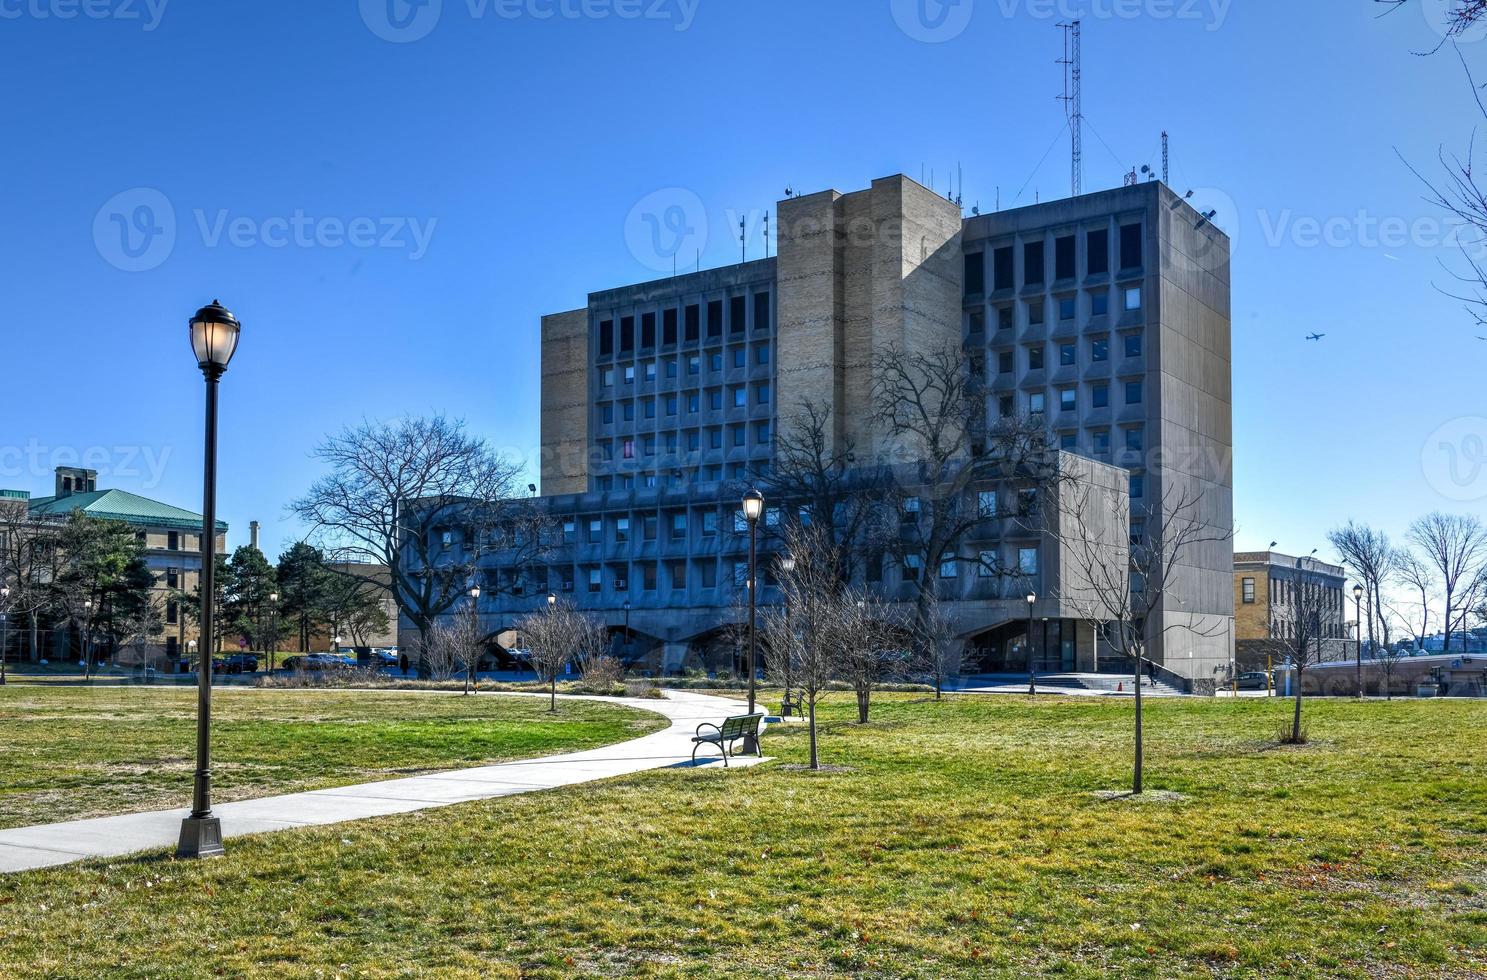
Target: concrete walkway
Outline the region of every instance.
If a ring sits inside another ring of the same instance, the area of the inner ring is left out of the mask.
[[[725,716],[744,713],[743,703],[699,693],[670,691],[665,699],[591,698],[662,714],[672,721],[668,728],[633,740],[586,751],[412,777],[226,803],[213,807],[221,819],[224,838],[396,814],[548,789],[664,767],[690,766],[691,738],[700,722],[720,723]],[[0,873],[42,868],[90,858],[113,857],[176,846],[181,821],[190,811],[185,808],[0,830]],[[712,747],[703,746],[696,765],[722,768],[721,759]],[[763,760],[739,757],[731,765],[750,765]]]

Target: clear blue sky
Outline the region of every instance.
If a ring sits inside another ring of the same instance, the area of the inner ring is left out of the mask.
[[[186,317],[217,296],[244,321],[242,345],[224,384],[220,499],[236,545],[258,518],[271,556],[299,533],[283,508],[317,474],[308,454],[322,434],[356,418],[447,411],[514,451],[538,445],[538,316],[582,305],[586,291],[656,276],[627,245],[626,218],[639,200],[670,187],[696,194],[708,228],[704,266],[737,259],[728,213],[768,208],[784,190],[856,189],[878,175],[963,169],[966,208],[1067,195],[1059,10],[1083,11],[1087,190],[1117,185],[1132,164],[1159,164],[1159,131],[1173,134],[1173,182],[1238,237],[1233,276],[1237,546],[1310,551],[1332,525],[1355,516],[1399,532],[1413,514],[1439,507],[1484,510],[1443,497],[1421,463],[1427,437],[1449,419],[1487,414],[1481,376],[1487,348],[1458,304],[1436,291],[1457,255],[1428,226],[1401,243],[1376,243],[1374,221],[1436,218],[1395,151],[1428,169],[1439,144],[1462,148],[1477,117],[1455,54],[1416,57],[1439,40],[1417,9],[1382,18],[1367,0],[1088,0],[970,0],[920,16],[914,0],[565,0],[451,0],[413,11],[401,34],[380,0],[90,0],[90,18],[71,0],[0,2],[0,107],[5,424],[0,430],[0,484],[49,493],[52,462],[101,446],[105,482],[194,508],[199,500],[201,383],[186,346]],[[344,240],[326,220],[372,219],[378,244]],[[1482,423],[1462,423],[1452,437],[1468,459],[1481,460]],[[1313,244],[1305,220],[1336,221],[1332,244]],[[1487,80],[1487,42],[1462,47]],[[297,242],[291,225],[298,214],[320,233]]]

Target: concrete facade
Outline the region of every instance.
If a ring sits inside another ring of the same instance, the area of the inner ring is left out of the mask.
[[[1264,670],[1270,662],[1281,663],[1288,655],[1284,639],[1294,637],[1300,589],[1321,590],[1321,661],[1328,662],[1354,659],[1357,652],[1347,613],[1352,609],[1350,596],[1346,591],[1346,571],[1343,567],[1308,557],[1301,558],[1272,551],[1234,553],[1231,578],[1236,615],[1236,658],[1240,670]]]
[[[590,294],[585,309],[543,318],[543,501],[564,523],[564,539],[516,597],[492,591],[481,605],[493,628],[513,620],[550,589],[604,615],[617,629],[627,602],[631,629],[647,634],[669,668],[732,623],[744,541],[734,528],[739,482],[768,484],[775,425],[808,401],[831,409],[834,440],[849,442],[859,459],[893,466],[901,449],[874,424],[872,351],[889,344],[916,351],[961,347],[985,394],[987,419],[1009,414],[1045,418],[1057,444],[1088,482],[1118,485],[1125,510],[1098,530],[1115,559],[1183,500],[1208,533],[1184,564],[1158,621],[1148,623],[1149,655],[1196,689],[1207,690],[1229,669],[1233,654],[1231,419],[1228,239],[1163,184],[1151,183],[963,220],[959,207],[900,174],[847,194],[829,190],[779,202],[778,257]],[[1034,649],[1049,670],[1103,666],[1094,626],[1057,601],[1068,563],[1054,536],[1026,532],[1000,514],[977,526],[938,584],[966,641],[1009,663],[1028,612],[1022,596],[1036,582],[1044,641]],[[979,552],[1031,575],[990,577],[960,573]],[[890,563],[868,579],[893,597],[907,596],[912,579]],[[1014,500],[1017,488],[988,486],[974,492]]]

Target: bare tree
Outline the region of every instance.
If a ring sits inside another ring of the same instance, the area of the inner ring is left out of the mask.
[[[1382,675],[1380,685],[1387,700],[1392,700],[1393,682],[1402,661],[1406,656],[1400,644],[1393,644],[1376,649],[1374,656],[1374,661]]]
[[[786,530],[786,545],[795,559],[794,567],[782,575],[779,585],[787,597],[791,615],[792,641],[786,646],[794,662],[790,671],[797,685],[808,722],[811,769],[820,769],[816,712],[817,704],[835,676],[837,653],[843,632],[841,628],[841,586],[830,558],[829,542],[822,529],[809,525],[798,525]]]
[[[938,578],[930,572],[947,559],[979,565],[980,561],[959,555],[967,535],[986,517],[978,505],[977,492],[992,484],[1020,486],[1018,520],[1034,532],[1044,511],[1040,498],[1051,492],[1056,481],[1058,453],[1050,442],[1046,423],[1038,416],[1017,416],[1000,419],[988,427],[983,393],[963,351],[957,345],[912,351],[890,344],[873,352],[873,419],[890,434],[893,444],[884,450],[891,483],[890,499],[896,501],[902,524],[895,538],[900,556],[918,570],[915,599],[914,634],[922,642]],[[993,566],[987,570],[1000,577],[1007,571]]]
[[[1385,589],[1399,568],[1399,551],[1391,543],[1385,532],[1350,520],[1347,525],[1329,532],[1328,539],[1345,564],[1351,567],[1358,582],[1363,585],[1368,612],[1368,636],[1370,648],[1376,647],[1376,639],[1385,646],[1390,645],[1390,625],[1385,609]]]
[[[1272,640],[1284,653],[1295,671],[1294,710],[1289,736],[1282,740],[1294,744],[1302,744],[1307,740],[1302,728],[1303,683],[1305,671],[1310,667],[1324,661],[1324,641],[1327,637],[1327,624],[1335,618],[1334,609],[1323,586],[1319,583],[1301,577],[1295,582],[1295,596],[1292,606],[1295,617],[1280,628],[1272,630]]]
[[[548,602],[545,607],[518,620],[516,627],[525,637],[532,667],[540,681],[548,683],[550,691],[550,710],[556,712],[556,679],[572,663],[595,662],[606,655],[607,637],[603,624],[579,611],[570,602]]]
[[[462,421],[437,416],[384,423],[365,421],[323,441],[314,455],[331,470],[289,509],[312,528],[311,537],[319,541],[335,571],[375,586],[385,585],[375,572],[363,572],[354,565],[382,565],[390,569],[393,598],[420,638],[465,595],[486,549],[501,549],[509,566],[518,569],[539,556],[547,545],[546,520],[531,498],[517,496],[522,466],[495,453],[484,440],[467,434]],[[515,587],[509,582],[487,584],[492,591]]]
[[[1134,748],[1132,792],[1139,795],[1144,790],[1144,720],[1142,695],[1148,630],[1166,607],[1183,604],[1176,585],[1180,566],[1191,559],[1191,552],[1204,544],[1228,540],[1228,535],[1213,530],[1200,521],[1202,493],[1171,484],[1164,490],[1161,505],[1151,509],[1144,536],[1137,542],[1130,541],[1128,488],[1118,485],[1098,485],[1086,478],[1066,481],[1060,486],[1060,544],[1066,561],[1060,597],[1079,611],[1083,619],[1104,623],[1104,638],[1111,649],[1131,662],[1134,699]],[[1182,627],[1202,636],[1217,636],[1227,624],[1190,615]]]
[[[1454,43],[1487,15],[1487,0],[1417,0],[1422,3],[1448,4],[1445,9],[1444,36],[1436,50],[1448,43]],[[1384,13],[1392,13],[1417,1],[1415,0],[1372,0],[1385,7]]]
[[[59,526],[54,522],[33,521],[29,517],[25,503],[0,502],[0,584],[11,588],[7,606],[12,621],[26,623],[26,649],[32,658],[38,657],[41,617],[55,606],[56,599],[55,584],[63,574],[64,558],[60,545]]]
[[[938,593],[934,593],[923,620],[914,625],[920,633],[916,646],[915,669],[930,678],[935,688],[936,700],[941,700],[945,684],[965,671],[967,657],[964,644],[954,635],[953,625]]]
[[[896,627],[891,606],[866,591],[847,589],[839,593],[830,609],[837,650],[836,673],[851,685],[856,697],[859,724],[866,724],[869,720],[872,691],[880,684],[897,673],[904,660],[901,641],[911,635]]]
[[[416,652],[426,677],[441,681],[451,679],[468,663],[469,657],[467,647],[471,640],[472,630],[469,617],[453,617],[432,625],[417,642]],[[468,679],[465,686],[468,691]]]
[[[1423,652],[1425,639],[1429,629],[1432,597],[1436,590],[1437,584],[1430,564],[1407,547],[1399,551],[1396,572],[1398,582],[1409,590],[1412,598],[1418,597],[1418,629],[1414,627],[1412,620],[1405,618],[1406,625],[1414,635],[1417,648]]]
[[[1445,652],[1450,653],[1453,634],[1463,628],[1471,611],[1481,601],[1487,582],[1487,527],[1475,516],[1434,512],[1413,522],[1406,535],[1440,586]]]

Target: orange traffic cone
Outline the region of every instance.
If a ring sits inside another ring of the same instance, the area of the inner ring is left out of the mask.
[[[1117,693],[1123,692],[1123,680],[1122,682],[1118,682]]]

